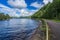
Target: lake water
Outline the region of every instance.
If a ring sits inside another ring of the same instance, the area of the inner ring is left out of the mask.
[[[28,40],[28,38],[33,34],[33,30],[34,32],[35,30],[38,26],[39,25],[39,21],[38,20],[30,19],[9,19],[11,20],[0,21],[0,40]]]

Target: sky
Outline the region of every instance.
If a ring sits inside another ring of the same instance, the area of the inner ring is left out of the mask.
[[[49,2],[52,3],[54,1],[52,0],[0,0],[0,13],[8,14],[13,17],[28,16],[31,16],[32,15],[40,9],[45,5],[49,3]]]

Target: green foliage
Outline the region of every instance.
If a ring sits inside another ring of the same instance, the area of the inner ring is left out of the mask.
[[[0,20],[5,20],[10,18],[10,16],[8,14],[0,13]]]
[[[43,7],[37,12],[33,15],[31,16],[34,17],[40,18],[53,19],[60,19],[60,0],[53,0],[53,2],[51,3],[49,3]]]

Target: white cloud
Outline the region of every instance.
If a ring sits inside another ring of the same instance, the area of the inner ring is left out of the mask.
[[[49,3],[49,2],[52,3],[54,1],[52,0],[43,0],[43,2],[45,5]]]
[[[30,15],[33,15],[36,11],[37,13],[38,9],[34,10],[32,10],[30,11]]]
[[[21,9],[20,13],[21,11],[21,14],[19,15],[24,16],[30,16],[34,14],[34,13],[38,11],[39,10],[31,10],[25,9]]]
[[[27,7],[27,3],[26,5],[25,0],[14,0],[16,1],[12,0],[9,0],[7,1],[10,6],[19,8],[23,8]]]
[[[15,13],[17,12],[13,10],[15,9],[12,9],[2,4],[0,4],[0,12],[7,14],[9,14],[11,16],[17,16],[18,18],[19,15]]]
[[[45,4],[45,5],[49,3],[49,2],[52,3],[54,1],[52,0],[43,0],[43,2],[44,4],[38,3],[37,1],[33,3],[32,2],[30,6],[32,6],[36,8],[40,8],[39,9],[43,7],[44,5]]]
[[[26,8],[24,7],[28,7],[27,6],[25,2],[25,0],[18,0],[12,1],[14,0],[8,0],[8,4],[14,7],[23,8],[23,9],[11,8],[8,7],[2,4],[0,4],[0,12],[1,12],[11,15],[9,16],[17,17],[24,16],[28,16],[32,15],[36,12],[42,7],[43,7],[45,3],[46,4],[48,4],[48,2],[52,2],[52,0],[43,0],[44,3],[44,4],[38,4],[40,3],[37,2],[31,3],[33,4],[29,5],[37,8],[36,10],[29,10]],[[18,13],[17,14],[17,12],[18,12]]]
[[[24,16],[29,16],[29,11],[26,9],[21,9],[21,14],[19,15]]]
[[[39,2],[35,2],[30,5],[31,6],[32,6],[36,8],[40,8],[44,6],[43,5],[38,3]]]
[[[17,14],[15,10],[16,9],[10,9],[9,14],[10,16],[15,17],[19,17],[20,15],[21,14]]]
[[[13,9],[6,6],[2,4],[0,4],[0,12],[8,14],[13,17],[17,17],[24,16],[29,16],[35,13],[37,10],[29,10],[25,8],[21,9],[13,8]],[[18,13],[17,14],[17,12],[18,12]]]

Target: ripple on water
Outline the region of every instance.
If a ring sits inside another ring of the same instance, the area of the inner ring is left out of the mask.
[[[36,30],[34,29],[36,29],[38,25],[38,21],[37,20],[27,19],[11,19],[7,21],[0,21],[0,40],[26,40],[34,33],[32,32]]]

